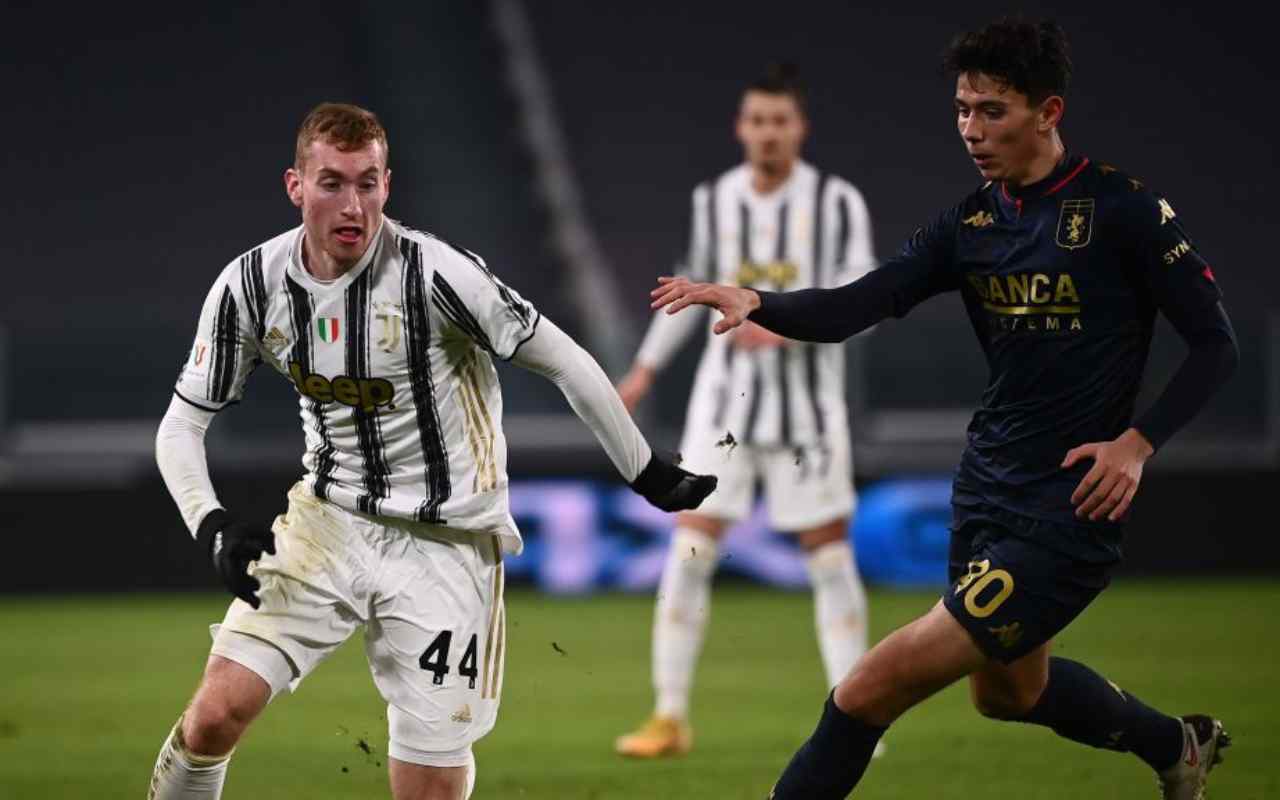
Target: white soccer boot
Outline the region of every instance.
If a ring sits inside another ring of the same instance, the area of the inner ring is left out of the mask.
[[[1222,751],[1231,745],[1231,738],[1224,728],[1222,722],[1205,715],[1190,715],[1182,717],[1184,736],[1184,747],[1182,756],[1174,766],[1158,774],[1158,779],[1164,800],[1204,800],[1207,775],[1214,766],[1223,760]]]

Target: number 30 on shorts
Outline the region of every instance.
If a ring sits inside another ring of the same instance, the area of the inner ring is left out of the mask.
[[[977,562],[968,562],[968,573],[958,580],[955,590],[956,595],[967,590],[964,596],[965,609],[974,617],[979,619],[989,617],[1007,600],[1014,588],[1014,579],[1008,571],[1001,569],[991,570],[990,559]],[[1001,585],[992,597],[980,606],[977,599],[988,587],[997,582]]]

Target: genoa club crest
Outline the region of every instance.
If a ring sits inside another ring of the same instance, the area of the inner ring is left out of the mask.
[[[333,317],[320,317],[316,319],[317,332],[320,339],[327,343],[331,343],[337,340],[340,335],[340,319]]]
[[[1059,246],[1069,250],[1085,247],[1091,241],[1091,231],[1094,214],[1094,199],[1089,198],[1063,201],[1056,236],[1056,242]]]

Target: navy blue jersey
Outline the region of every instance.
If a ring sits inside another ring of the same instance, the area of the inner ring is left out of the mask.
[[[993,181],[918,230],[900,253],[864,279],[821,295],[814,290],[779,295],[761,292],[762,305],[750,318],[782,335],[803,339],[843,338],[888,316],[901,316],[927,297],[958,289],[991,371],[989,381],[968,429],[968,443],[956,476],[954,498],[957,511],[984,503],[1038,519],[1119,530],[1110,524],[1077,519],[1069,497],[1093,463],[1088,458],[1067,471],[1060,466],[1068,450],[1081,444],[1113,440],[1132,424],[1158,449],[1226,377],[1217,365],[1223,346],[1234,356],[1234,340],[1213,275],[1170,204],[1127,175],[1079,156],[1065,158],[1044,181],[1015,190]],[[1150,345],[1157,310],[1165,314],[1189,343],[1213,339],[1212,365],[1177,376],[1154,409],[1133,424],[1134,405]]]

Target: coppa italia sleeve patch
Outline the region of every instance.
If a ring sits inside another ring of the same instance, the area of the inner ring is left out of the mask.
[[[187,375],[198,377],[208,376],[210,363],[212,359],[212,349],[210,343],[201,337],[197,337],[194,342],[186,364],[185,371]]]

